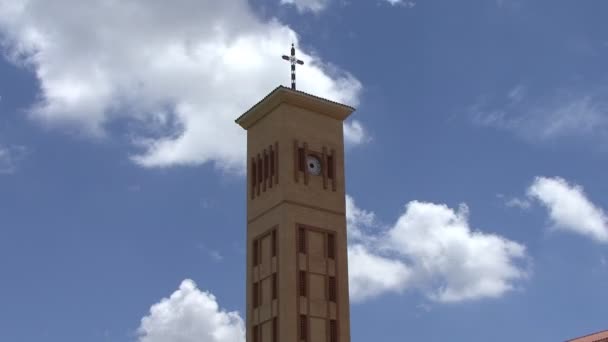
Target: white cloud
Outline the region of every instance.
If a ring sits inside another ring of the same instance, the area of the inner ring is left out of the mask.
[[[399,219],[389,234],[390,238],[388,245],[410,258],[424,285],[435,286],[429,293],[436,300],[449,302],[488,297],[498,297],[514,288],[514,282],[525,277],[525,272],[517,262],[526,256],[524,246],[500,236],[473,230],[468,223],[468,209],[464,204],[456,211],[444,205],[414,201],[406,205],[406,211]]]
[[[84,2],[77,0],[10,0],[0,4],[0,31],[5,50],[15,64],[34,71],[40,86],[39,102],[31,108],[31,117],[48,125],[68,127],[86,135],[100,137],[108,134],[107,125],[113,122],[128,122],[129,134],[137,151],[131,158],[145,167],[157,167],[213,163],[220,168],[242,170],[245,158],[245,133],[232,121],[279,84],[289,82],[289,66],[280,58],[298,38],[292,29],[274,19],[265,21],[256,16],[246,0],[217,1],[213,0],[178,0],[170,2],[155,0],[113,1],[93,0]],[[298,79],[299,89],[351,105],[357,105],[361,84],[350,74],[339,71],[315,56],[299,50],[299,57],[307,63],[299,68]]]
[[[416,6],[416,2],[415,1],[401,0],[387,0],[385,1],[394,6],[400,5],[408,8],[412,8]]]
[[[356,301],[379,295],[385,292],[401,292],[407,289],[420,289],[432,300],[440,302],[454,302],[492,297],[498,297],[515,288],[517,282],[527,276],[523,263],[527,258],[524,246],[498,235],[485,233],[472,229],[468,222],[468,209],[464,204],[457,210],[438,204],[414,201],[407,204],[404,211],[394,225],[382,229],[376,222],[374,214],[357,208],[352,198],[347,197],[347,214],[350,234],[354,236],[349,247],[349,271],[352,299]],[[375,225],[375,230],[370,229]]]
[[[344,123],[344,139],[347,146],[358,145],[370,141],[371,139],[369,135],[363,126],[359,121],[355,120],[351,120]]]
[[[302,13],[308,11],[315,13],[317,13],[325,9],[329,5],[329,0],[281,0],[281,4],[294,5],[298,11]]]
[[[349,287],[352,301],[361,301],[388,292],[400,293],[407,287],[411,276],[411,272],[406,264],[400,260],[386,256],[374,249],[382,232],[380,225],[377,221],[374,213],[360,208],[355,203],[354,198],[346,195],[346,213],[348,233]]]
[[[601,242],[608,243],[608,219],[602,208],[595,205],[588,199],[582,187],[574,184],[570,184],[562,178],[556,177],[552,178],[542,177],[537,177],[529,188],[527,193],[531,198],[535,198],[547,208],[549,212],[549,217],[552,222],[554,229],[572,232],[584,235]]]
[[[373,252],[369,250],[366,246],[359,244],[349,245],[348,251],[349,269],[349,290],[352,301],[361,301],[369,298],[374,297],[386,292],[395,292],[399,293],[406,289],[412,277],[412,272],[406,264],[398,259],[389,258]]]
[[[518,208],[524,210],[530,209],[532,205],[531,201],[529,199],[525,198],[512,197],[508,197],[503,194],[497,194],[496,197],[503,202],[505,206],[512,208]]]
[[[26,151],[25,147],[16,145],[6,146],[0,145],[0,174],[10,174],[14,173],[17,169],[20,162],[25,157]]]
[[[390,292],[399,293],[412,288],[420,288],[435,302],[453,302],[499,296],[512,289],[515,281],[524,277],[525,273],[515,265],[515,260],[525,257],[525,247],[499,236],[471,230],[468,225],[468,209],[463,205],[457,212],[443,205],[413,201],[407,205],[405,211],[394,226],[383,230],[376,220],[374,213],[358,208],[351,197],[347,197],[347,214],[349,234],[356,232],[355,237],[349,236],[349,271],[351,298],[356,302]],[[174,293],[151,306],[149,314],[143,318],[137,331],[138,342],[245,342],[245,324],[238,312],[228,312],[220,307],[215,296],[210,293],[199,290],[193,280],[185,279]]]
[[[511,198],[505,202],[505,205],[509,207],[513,207],[526,210],[530,208],[531,206],[531,202],[525,199],[515,198]]]
[[[352,197],[347,195],[346,198],[346,215],[348,231],[348,240],[354,242],[369,240],[370,235],[379,233],[373,231],[377,225],[375,214],[372,212],[359,208]]]
[[[328,8],[331,0],[280,0],[281,5],[282,4],[295,6],[300,13],[310,12],[314,13],[318,13]],[[402,6],[408,8],[412,8],[416,6],[416,1],[408,0],[381,0],[393,6]]]
[[[567,138],[583,139],[597,141],[608,141],[608,92],[604,89],[586,92],[563,90],[557,91],[550,95],[535,96],[525,85],[518,85],[509,91],[504,98],[486,98],[471,107],[472,120],[475,124],[502,129],[513,132],[527,140],[541,142]]]
[[[184,280],[178,289],[169,298],[165,298],[151,307],[149,315],[142,319],[138,332],[138,342],[245,342],[245,330],[244,321],[237,312],[227,312],[220,308],[215,297],[210,293],[200,291],[192,280]]]

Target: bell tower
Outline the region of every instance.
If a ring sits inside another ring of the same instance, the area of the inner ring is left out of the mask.
[[[343,122],[355,109],[351,107],[280,86],[236,120],[247,132],[247,342],[350,342],[350,336],[345,199]]]

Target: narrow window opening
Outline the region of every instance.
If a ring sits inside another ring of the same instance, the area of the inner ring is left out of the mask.
[[[252,331],[253,337],[253,341],[255,342],[259,342],[259,328],[257,325],[253,327],[253,333]]]
[[[300,171],[304,172],[305,170],[305,158],[304,149],[302,148],[298,148],[298,167]]]
[[[327,159],[327,172],[328,178],[333,179],[334,177],[334,157],[332,156],[328,156]]]
[[[304,228],[299,228],[299,238],[298,236],[299,244],[298,242],[299,248],[299,252],[302,253],[306,253],[306,232]]]
[[[306,297],[307,295],[307,285],[306,272],[304,271],[300,271],[299,274],[299,295],[303,297]]]
[[[307,321],[307,317],[304,315],[300,315],[300,340],[307,341],[307,325],[308,327]]]
[[[275,142],[274,147],[274,152],[273,154],[275,163],[273,169],[274,174],[275,178],[274,176],[275,185],[279,183],[279,149],[278,142]]]
[[[257,179],[257,172],[256,163],[254,158],[252,158],[251,180],[251,185],[252,199],[253,197],[255,192]]]
[[[264,153],[264,181],[266,181],[268,179],[269,175],[269,160],[268,155],[265,150]]]
[[[334,234],[330,234],[332,233],[328,234],[327,239],[328,246],[327,247],[328,258],[331,259],[335,259],[335,238]]]
[[[270,176],[273,177],[275,176],[275,154],[271,146],[270,151],[270,157],[269,155],[270,161]]]
[[[253,256],[252,254],[253,260],[253,265],[254,267],[258,265],[259,263],[259,257],[258,259],[259,251],[259,245],[258,240],[254,240],[253,243],[253,252],[252,250]]]
[[[277,275],[275,272],[272,276],[272,300],[277,299]]]
[[[278,342],[278,319],[275,317],[274,316],[272,323],[272,342]]]
[[[337,327],[336,320],[330,320],[330,342],[337,342],[338,340],[337,331]]]
[[[329,286],[329,301],[334,302],[336,302],[336,281],[335,277],[329,277],[328,288]]]
[[[271,238],[272,240],[271,246],[272,250],[272,256],[275,257],[277,252],[277,243],[276,230],[274,230],[273,229]]]
[[[257,308],[259,305],[259,283],[257,282],[256,281],[253,285],[253,290],[252,288],[253,294],[252,293],[253,300],[253,308]]]
[[[261,184],[263,180],[263,169],[262,160],[259,154],[258,155],[258,177],[257,182]]]

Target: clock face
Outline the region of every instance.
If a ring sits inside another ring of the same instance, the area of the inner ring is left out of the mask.
[[[310,174],[315,175],[320,175],[321,173],[321,164],[320,160],[316,157],[312,155],[308,155],[306,161],[307,169]]]

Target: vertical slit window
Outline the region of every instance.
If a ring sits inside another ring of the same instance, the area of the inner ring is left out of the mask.
[[[335,277],[329,277],[328,286],[329,287],[328,289],[329,301],[334,302],[336,302],[336,281]]]
[[[270,150],[270,157],[269,155],[270,161],[270,176],[273,177],[275,176],[275,153],[271,145]]]
[[[308,326],[307,321],[307,317],[304,315],[300,315],[300,340],[307,341],[307,330]]]
[[[298,165],[299,171],[305,172],[305,158],[304,149],[302,148],[298,148]]]
[[[268,155],[266,151],[264,151],[264,155],[263,160],[264,160],[264,164],[263,169],[264,167],[264,182],[265,180],[265,183],[269,176],[269,160]]]
[[[335,238],[334,234],[330,233],[327,237],[327,245],[328,243],[327,250],[327,255],[329,259],[335,259]]]
[[[337,327],[336,320],[330,320],[330,342],[337,342],[338,340],[337,331]]]
[[[252,158],[252,163],[251,176],[251,190],[252,198],[254,197],[255,191],[256,190],[257,174],[256,163],[254,158]]]
[[[257,308],[259,305],[259,283],[257,282],[256,281],[253,285],[253,290],[252,288],[253,294],[252,293],[253,298],[253,308]]]
[[[331,155],[327,157],[327,174],[328,178],[333,179],[334,177],[334,159],[333,155]]]
[[[259,328],[257,325],[253,327],[253,331],[252,333],[253,337],[253,341],[255,342],[259,342]]]
[[[273,169],[273,170],[275,177],[275,184],[278,184],[279,182],[279,149],[278,142],[275,142],[274,147],[274,154],[275,166]]]
[[[274,317],[272,323],[272,342],[278,342],[278,321],[277,317]]]
[[[261,184],[263,180],[263,165],[261,156],[258,153],[258,184]]]
[[[272,256],[275,257],[277,252],[277,241],[276,230],[273,230],[271,234],[271,248]]]
[[[272,278],[272,300],[277,299],[277,274],[275,273],[273,273]]]
[[[253,243],[253,249],[252,253],[253,261],[253,265],[254,267],[258,265],[259,263],[259,256],[258,258],[259,252],[259,245],[258,240],[254,240]]]
[[[306,232],[304,228],[299,228],[298,237],[298,248],[300,253],[306,253]]]
[[[307,296],[307,285],[306,272],[304,271],[299,271],[299,295],[305,297]]]

